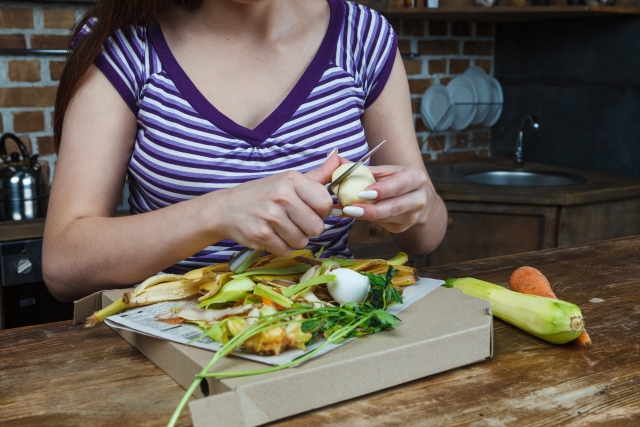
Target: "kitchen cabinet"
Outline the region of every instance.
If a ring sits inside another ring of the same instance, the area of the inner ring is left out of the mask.
[[[399,249],[393,241],[390,233],[380,226],[368,221],[356,220],[354,225],[349,234],[349,246],[353,255],[357,258],[388,258],[392,257],[398,253]]]
[[[555,247],[557,227],[556,223],[557,207],[482,203],[446,202],[449,218],[446,235],[441,244],[428,258],[428,265],[442,265],[476,259],[527,252]]]
[[[545,206],[487,203],[446,202],[449,218],[447,233],[441,245],[427,257],[426,265],[442,265],[471,260],[574,245],[627,236],[640,235],[640,197],[630,199],[616,200],[573,206]]]

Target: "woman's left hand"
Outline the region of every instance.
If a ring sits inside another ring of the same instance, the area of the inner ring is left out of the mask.
[[[356,204],[343,208],[343,216],[368,220],[381,226],[392,233],[402,233],[414,225],[426,221],[427,206],[433,194],[424,171],[416,167],[408,166],[385,165],[385,166],[369,166],[377,182],[367,187],[364,194],[360,193],[360,198],[365,198],[376,202],[371,204]]]

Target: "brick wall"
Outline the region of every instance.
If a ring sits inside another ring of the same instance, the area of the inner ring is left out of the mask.
[[[422,96],[429,86],[435,83],[447,84],[454,76],[461,74],[471,65],[476,65],[482,68],[489,74],[493,74],[493,59],[494,27],[493,23],[448,22],[407,19],[402,20],[393,18],[389,20],[398,34],[400,52],[405,55],[412,54],[417,56],[403,60],[408,75],[416,133],[423,153],[428,155],[433,160],[442,158],[443,148],[448,158],[456,158],[489,155],[489,130],[480,125],[473,126],[462,132],[449,131],[433,136],[419,115]]]
[[[58,82],[64,64],[65,56],[8,55],[4,54],[0,56],[0,131],[16,133],[32,154],[38,154],[45,168],[52,176],[55,165],[55,156],[53,146],[52,117],[54,100]],[[0,7],[0,49],[67,49],[70,30],[82,15],[87,5],[75,3],[63,3],[1,2]],[[7,147],[9,151],[17,151],[15,144],[11,143]]]
[[[473,127],[463,132],[448,132],[437,137],[432,136],[420,117],[419,108],[422,94],[433,83],[446,84],[452,77],[465,71],[468,66],[477,65],[485,69],[491,75],[493,71],[493,48],[494,26],[490,23],[446,22],[390,19],[399,37],[399,48],[402,54],[414,54],[418,56],[404,60],[409,79],[416,132],[423,153],[428,154],[434,160],[442,157],[441,147],[445,149],[449,158],[479,155],[488,155],[488,130],[481,127]],[[57,85],[64,63],[64,56],[0,55],[0,131],[17,133],[32,153],[38,154],[52,178],[55,168],[55,155],[53,150],[52,125],[53,104]],[[88,5],[76,2],[0,2],[0,49],[67,49],[69,30],[82,15]],[[9,152],[18,149],[9,145]],[[126,200],[121,207],[126,207]]]

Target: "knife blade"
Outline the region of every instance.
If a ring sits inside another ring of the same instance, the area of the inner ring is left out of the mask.
[[[261,256],[266,252],[266,250],[260,249],[254,249],[246,248],[232,257],[229,263],[229,267],[232,272],[239,274],[243,273]],[[370,159],[373,154],[387,141],[384,140],[370,151],[356,163],[348,169],[335,180],[325,185],[326,190],[334,191],[335,188],[358,169],[365,162]]]
[[[336,187],[347,178],[351,175],[365,162],[370,159],[373,154],[387,141],[384,140],[374,148],[368,152],[365,156],[355,163],[341,175],[333,181],[329,183],[325,186],[328,190],[334,191],[335,187]]]

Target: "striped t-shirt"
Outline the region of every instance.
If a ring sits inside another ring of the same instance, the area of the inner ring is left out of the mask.
[[[240,126],[217,110],[194,85],[171,53],[159,25],[149,28],[134,26],[116,31],[104,44],[95,64],[110,81],[137,118],[136,139],[128,170],[131,214],[138,214],[155,210],[217,190],[289,170],[303,173],[316,168],[325,161],[328,152],[337,147],[341,156],[351,160],[361,158],[369,150],[360,118],[364,110],[376,100],[385,85],[393,65],[397,43],[396,37],[388,22],[377,13],[362,6],[340,0],[328,0],[330,7],[329,26],[318,51],[298,82],[280,105],[253,130]],[[324,255],[350,256],[347,238],[354,219],[328,217],[323,235],[310,239],[308,248],[315,252],[324,245]],[[243,247],[230,239],[215,243],[165,271],[178,273],[214,263],[225,262]],[[91,22],[83,29],[90,32]]]

